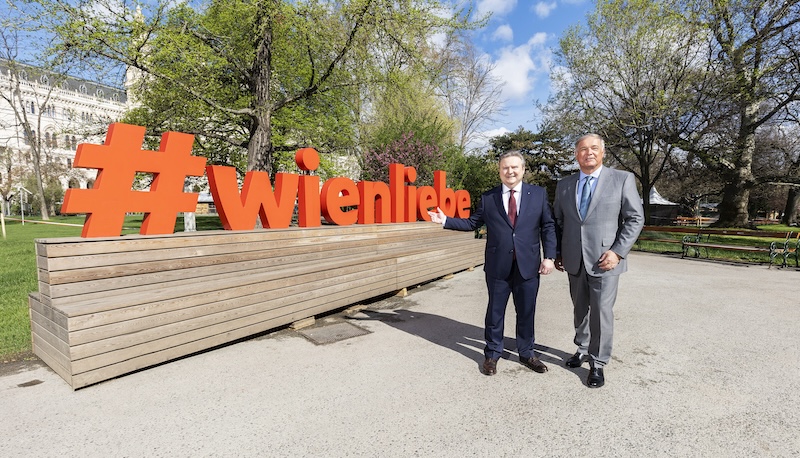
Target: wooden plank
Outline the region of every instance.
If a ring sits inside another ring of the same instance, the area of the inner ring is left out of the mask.
[[[309,311],[320,306],[322,311],[328,310],[331,303],[336,301],[336,294],[351,296],[349,291],[345,289],[336,291],[319,290],[311,294],[312,298],[295,302],[302,307],[289,306],[258,311],[258,305],[244,309],[253,309],[257,313],[247,313],[242,316],[239,314],[252,311],[238,309],[237,314],[202,323],[207,325],[176,333],[167,326],[159,328],[151,335],[158,337],[129,347],[118,343],[125,335],[108,342],[103,341],[99,344],[107,351],[98,353],[98,345],[90,344],[73,347],[73,372],[77,374],[119,362],[135,358],[140,355],[158,352],[220,334],[228,335],[236,330],[281,317],[287,320],[281,324],[287,324],[315,314]],[[361,287],[372,288],[372,279],[363,279]],[[303,310],[302,317],[297,317],[296,312]],[[92,355],[84,358],[85,354]]]
[[[49,286],[50,297],[54,299],[83,294],[88,290],[97,292],[108,291],[153,284],[229,274],[261,269],[285,268],[295,264],[317,264],[346,256],[366,256],[376,251],[373,246],[350,248],[334,252],[314,250],[313,248],[298,250],[289,249],[270,252],[257,252],[244,256],[215,256],[178,264],[173,264],[167,261],[157,261],[153,263],[166,266],[152,269],[148,267],[138,269],[146,272],[135,275],[126,275],[118,277],[105,273],[93,274],[95,270],[105,271],[109,268],[82,269],[70,274],[71,283],[58,283]],[[57,282],[65,281],[65,278],[57,278]]]
[[[69,339],[69,333],[67,329],[57,324],[40,313],[35,309],[39,308],[31,306],[29,311],[31,316],[31,322],[36,324],[52,335],[61,342],[63,342],[63,346],[56,342],[50,342],[53,346],[64,350],[63,352],[65,356],[69,356],[69,347],[68,343]]]
[[[190,285],[181,286],[187,290],[177,295],[172,291],[155,291],[146,298],[126,295],[117,297],[110,303],[101,300],[75,304],[62,308],[70,318],[70,329],[76,331],[84,328],[107,323],[98,321],[113,319],[119,321],[130,319],[127,312],[134,309],[130,306],[141,305],[145,314],[154,314],[222,300],[265,292],[278,295],[280,289],[288,286],[308,284],[318,279],[334,278],[352,272],[365,272],[394,264],[394,260],[380,260],[369,262],[343,264],[327,269],[308,272],[309,267],[295,270],[292,275],[286,275],[286,271],[278,272],[265,272],[245,278],[228,280],[224,279],[215,283],[211,281],[205,282],[201,285]]]
[[[35,310],[40,314],[60,327],[66,329],[68,328],[68,317],[62,312],[44,303],[41,295],[37,293],[29,293],[29,308]]]
[[[37,254],[50,258],[91,255],[129,251],[159,251],[173,248],[228,244],[244,244],[262,241],[277,241],[285,239],[307,239],[323,236],[353,236],[374,233],[378,228],[367,225],[357,225],[353,226],[323,226],[315,228],[303,228],[295,227],[283,229],[265,229],[250,231],[230,231],[220,230],[214,231],[182,232],[164,235],[146,236],[135,234],[118,237],[95,238],[89,239],[78,237],[47,239],[37,239]]]
[[[68,343],[55,334],[51,332],[46,319],[34,311],[31,311],[31,315],[32,319],[31,324],[31,333],[36,335],[38,339],[45,342],[56,352],[51,354],[66,365],[67,367],[70,360],[70,347]]]
[[[35,355],[41,359],[45,363],[75,390],[74,381],[71,370],[68,367],[64,367],[59,359],[53,356],[54,351],[49,346],[49,345],[34,334],[32,342],[32,349]]]
[[[365,293],[344,298],[340,298],[327,303],[260,322],[251,323],[243,327],[172,347],[159,351],[142,355],[107,366],[99,367],[83,373],[77,373],[72,377],[73,383],[73,388],[80,388],[137,370],[189,355],[244,338],[285,325],[305,317],[322,313],[332,305],[336,308],[357,302],[364,298],[373,297],[368,286]]]
[[[149,340],[148,332],[155,330],[154,336],[168,335],[171,328],[176,333],[215,322],[250,313],[256,313],[269,308],[279,308],[333,293],[340,289],[344,290],[368,284],[370,281],[379,282],[386,280],[394,280],[394,270],[391,266],[369,269],[370,276],[365,278],[364,271],[355,271],[347,275],[331,276],[313,283],[313,290],[306,282],[276,290],[232,298],[225,301],[215,301],[199,306],[181,309],[166,313],[147,315],[136,319],[72,331],[69,339],[74,348],[94,342],[113,338],[117,336],[125,336],[120,342],[122,346]]]

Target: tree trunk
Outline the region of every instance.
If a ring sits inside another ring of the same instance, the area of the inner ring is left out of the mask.
[[[252,118],[253,122],[250,140],[248,146],[248,170],[267,171],[272,178],[273,172],[272,167],[274,150],[271,137],[271,103],[270,96],[272,47],[273,43],[272,15],[278,8],[271,3],[266,1],[265,8],[261,13],[262,29],[262,36],[258,38],[258,44],[253,68],[251,86],[254,97],[254,114]]]
[[[40,203],[40,211],[42,220],[49,220],[49,213],[46,200],[45,201],[44,183],[42,178],[41,159],[40,151],[41,145],[40,138],[36,137],[32,142],[31,150],[31,154],[33,158],[34,172],[36,176],[36,196]],[[37,131],[37,135],[41,135],[41,133]]]
[[[781,221],[783,224],[790,225],[797,222],[798,208],[798,204],[800,204],[800,188],[792,185],[789,189],[786,203],[783,216]]]
[[[733,156],[735,156],[734,167],[724,188],[722,200],[719,206],[719,219],[715,225],[719,227],[749,227],[748,205],[751,191],[755,184],[755,180],[752,168],[755,149],[755,128],[759,105],[758,101],[741,104],[740,115],[740,125],[735,146],[738,150]]]

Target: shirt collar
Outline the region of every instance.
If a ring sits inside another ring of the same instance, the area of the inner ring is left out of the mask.
[[[523,182],[519,182],[514,188],[509,188],[504,184],[502,184],[502,191],[504,194],[509,192],[512,189],[517,192],[517,195],[521,193],[522,186]]]
[[[602,164],[599,168],[589,175],[588,176],[592,176],[595,180],[598,179],[599,176],[603,168]],[[580,175],[579,180],[581,183],[587,176],[583,171],[580,171]]]

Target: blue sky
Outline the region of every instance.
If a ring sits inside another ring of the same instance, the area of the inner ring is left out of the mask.
[[[549,75],[553,62],[553,51],[557,48],[559,38],[571,25],[586,22],[586,15],[594,9],[594,0],[476,0],[477,14],[491,12],[492,16],[486,27],[474,33],[474,44],[486,54],[495,66],[494,74],[503,84],[503,93],[507,114],[491,127],[487,126],[486,135],[492,136],[515,130],[519,125],[534,131],[538,124],[538,115],[534,106],[534,100],[546,101],[550,87]]]

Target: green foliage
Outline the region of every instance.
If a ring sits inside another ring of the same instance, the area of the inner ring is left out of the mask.
[[[433,171],[442,169],[449,159],[462,153],[454,145],[455,126],[453,121],[449,119],[440,101],[435,95],[432,87],[425,83],[424,75],[411,71],[393,73],[391,83],[386,86],[374,104],[374,111],[371,122],[365,126],[363,141],[367,149],[362,159],[363,179],[383,181],[388,177],[388,163],[399,162],[417,169],[418,177],[415,185],[432,185]]]
[[[571,150],[564,147],[564,140],[558,137],[556,133],[545,128],[536,134],[520,126],[516,131],[495,137],[490,140],[491,149],[490,153],[495,159],[505,152],[515,150],[520,150],[526,159],[526,168],[525,181],[531,184],[535,184],[547,188],[551,198],[554,197],[555,185],[558,179],[562,177],[574,160],[574,156]]]
[[[167,0],[146,0],[142,16],[126,11],[81,8],[56,0],[47,0],[51,10],[69,18],[56,28],[64,48],[86,57],[117,62],[134,69],[132,91],[139,108],[128,118],[148,126],[151,135],[171,130],[197,134],[197,150],[216,163],[226,163],[247,170],[275,171],[281,154],[305,146],[314,147],[323,154],[351,154],[357,145],[363,103],[374,90],[382,88],[393,69],[425,69],[427,43],[432,34],[471,26],[461,13],[443,17],[443,3],[434,0],[366,1],[213,0],[201,6],[189,2],[176,5]],[[426,137],[422,132],[415,132],[419,139]]]
[[[482,194],[498,184],[499,182],[499,172],[496,158],[485,154],[476,155],[470,154],[461,154],[459,151],[458,154],[453,154],[448,160],[446,167],[448,174],[448,185],[454,189],[462,189],[468,191],[470,195],[472,209],[476,208],[480,200]]]

